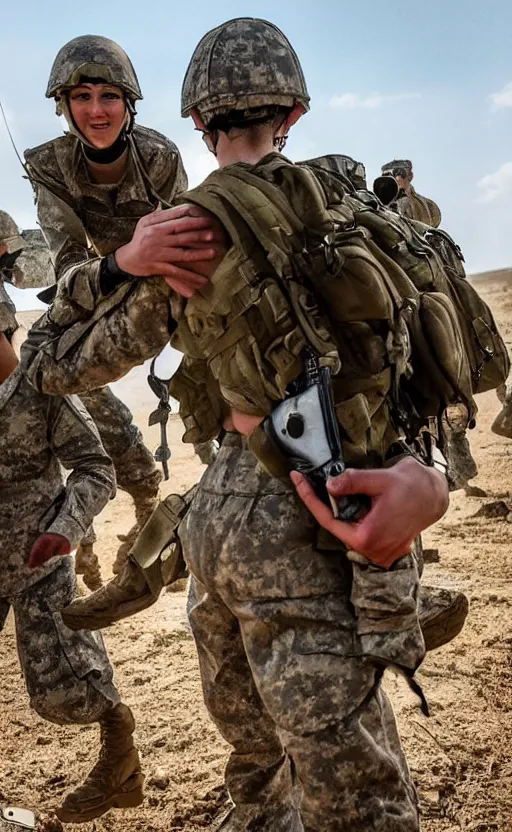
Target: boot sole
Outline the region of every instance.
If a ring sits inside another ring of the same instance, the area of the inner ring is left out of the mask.
[[[469,603],[465,595],[461,593],[456,602],[450,610],[450,614],[445,617],[441,615],[433,617],[431,621],[427,620],[423,621],[420,617],[420,623],[427,651],[435,650],[454,639],[462,631],[469,609]]]
[[[103,815],[111,809],[119,809],[134,808],[142,804],[144,799],[143,788],[144,776],[140,773],[134,775],[126,781],[124,785],[128,790],[112,795],[107,801],[84,812],[74,812],[63,807],[60,807],[55,810],[57,816],[62,823],[76,823],[81,824],[95,819]]]

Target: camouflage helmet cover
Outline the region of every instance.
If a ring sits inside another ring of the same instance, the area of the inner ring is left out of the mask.
[[[14,220],[7,212],[0,210],[0,244],[4,244],[7,245],[8,253],[12,254],[24,248],[24,241]]]
[[[411,174],[413,166],[411,161],[406,159],[396,159],[392,161],[383,165],[381,169],[382,173],[391,172],[398,169],[405,169],[408,174]]]
[[[46,93],[47,98],[57,97],[62,90],[68,89],[79,84],[81,77],[101,78],[107,83],[120,87],[132,101],[143,99],[136,73],[128,56],[118,44],[106,37],[93,35],[85,35],[72,39],[60,49],[55,59],[51,70]]]
[[[308,110],[310,100],[301,66],[297,55],[285,35],[272,23],[258,18],[238,18],[226,22],[207,33],[197,45],[185,74],[181,97],[182,117],[188,117],[193,109],[197,109],[203,118],[222,112],[271,105],[293,107],[298,101]]]

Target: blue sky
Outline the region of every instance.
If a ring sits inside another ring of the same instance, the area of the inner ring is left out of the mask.
[[[17,4],[9,3],[2,15],[0,62],[0,95],[19,151],[59,135],[64,128],[44,94],[50,67],[57,50],[71,38],[84,33],[103,34],[119,42],[133,59],[145,97],[139,108],[138,122],[165,132],[179,145],[192,184],[196,184],[215,164],[189,121],[179,118],[179,99],[182,77],[197,41],[209,29],[232,16],[263,16],[280,26],[293,43],[302,62],[312,100],[311,112],[293,129],[286,153],[295,160],[330,152],[347,153],[364,162],[371,182],[383,163],[397,156],[413,159],[418,191],[437,200],[443,213],[443,226],[463,248],[469,272],[512,266],[512,3],[508,0],[429,0],[359,0],[355,3],[342,0],[283,0],[279,3],[200,0],[188,3],[89,0],[81,8],[66,2],[26,0]],[[0,207],[11,212],[21,227],[34,227],[36,218],[30,186],[25,181],[3,126],[0,122]]]

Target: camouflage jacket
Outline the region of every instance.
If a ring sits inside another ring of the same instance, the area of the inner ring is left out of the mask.
[[[15,306],[6,290],[4,278],[0,272],[0,333],[5,333],[9,339],[19,326],[16,318],[16,311]]]
[[[55,558],[40,569],[29,570],[27,563],[31,547],[42,531],[63,535],[76,547],[95,516],[101,511],[115,491],[115,477],[112,463],[103,448],[92,419],[77,398],[48,397],[35,391],[18,368],[0,387],[0,596],[8,596],[19,592],[53,570],[58,563]],[[71,471],[65,484],[60,464]]]
[[[393,206],[399,213],[408,218],[416,220],[436,228],[440,225],[442,216],[438,205],[432,200],[417,193],[412,184],[408,193],[402,192]]]
[[[81,143],[75,136],[68,134],[25,152],[28,173],[35,188],[39,222],[49,245],[58,285],[52,308],[52,320],[65,325],[88,316],[103,297],[100,285],[100,266],[102,258],[130,241],[138,220],[160,206],[169,204],[175,195],[186,189],[187,181],[180,154],[174,143],[156,131],[136,125],[130,137],[128,165],[122,180],[113,186],[91,183]]]

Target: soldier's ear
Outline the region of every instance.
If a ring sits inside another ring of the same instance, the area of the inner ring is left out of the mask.
[[[194,122],[195,128],[200,131],[205,132],[207,128],[197,109],[192,109],[190,114]]]
[[[305,107],[301,104],[297,103],[291,112],[286,119],[283,125],[284,129],[285,135],[291,127],[295,124],[306,111]]]

